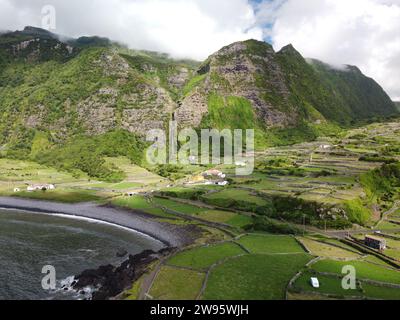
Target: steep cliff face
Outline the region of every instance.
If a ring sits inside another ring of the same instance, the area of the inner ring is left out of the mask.
[[[317,60],[308,60],[319,78],[323,92],[331,92],[328,102],[326,98],[325,108],[321,103],[322,99],[315,99],[314,104],[326,117],[327,119],[337,121],[345,124],[371,118],[388,116],[393,115],[397,111],[394,104],[386,93],[378,83],[372,79],[363,75],[361,71],[355,66],[346,65],[341,68],[336,68]],[[327,106],[330,106],[329,111]]]
[[[147,130],[164,128],[177,106],[177,97],[197,66],[192,62],[176,61],[155,53],[134,51],[112,45],[106,45],[106,41],[98,38],[70,40],[66,43],[57,40],[56,36],[43,30],[28,28],[21,32],[10,33],[0,36],[0,124],[1,142],[5,143],[11,139],[17,140],[33,131],[50,132],[54,141],[63,141],[76,134],[99,135],[115,129],[124,129],[135,134],[144,135]],[[79,42],[80,46],[71,46]],[[90,46],[94,41],[95,47]]]
[[[199,82],[192,91],[183,99],[181,107],[177,111],[176,116],[179,122],[199,126],[203,118],[209,111],[211,95],[224,98],[235,97],[246,99],[251,105],[258,119],[267,126],[278,126],[283,127],[295,124],[299,114],[297,108],[289,103],[290,97],[290,92],[285,80],[285,75],[280,65],[276,55],[272,47],[265,43],[253,41],[235,43],[222,49],[208,58],[198,72]]]
[[[58,36],[42,29],[31,27],[26,27],[23,31],[11,32],[0,35],[0,49],[5,60],[6,56],[10,59],[19,59],[28,63],[41,62],[52,60],[64,61],[74,56],[77,52],[77,49],[67,43],[59,42]]]
[[[232,112],[232,104],[227,103],[227,99],[238,98],[243,99],[250,104],[255,116],[255,123],[265,129],[295,127],[304,123],[319,124],[329,121],[344,125],[370,118],[394,115],[397,111],[394,104],[380,86],[372,79],[365,77],[357,67],[347,66],[340,70],[336,69],[316,60],[306,60],[290,44],[277,53],[269,44],[252,40],[243,42],[235,43],[220,50],[209,58],[198,71],[196,84],[184,98],[176,114],[177,119],[184,125],[199,126],[208,117],[208,124],[216,124],[215,115],[215,96],[220,97],[219,114]],[[235,116],[240,117],[240,113]]]
[[[76,135],[101,135],[113,130],[123,129],[133,134],[143,135],[150,129],[165,128],[168,121],[175,118],[180,126],[241,129],[256,128],[259,137],[273,130],[285,130],[293,128],[304,132],[304,127],[332,122],[346,125],[356,121],[379,116],[387,116],[397,112],[396,107],[379,85],[365,76],[354,66],[338,70],[316,60],[306,60],[290,45],[277,52],[267,43],[251,40],[232,44],[213,54],[202,64],[191,61],[177,61],[161,53],[129,50],[105,38],[93,37],[60,40],[59,36],[37,28],[28,27],[23,31],[0,34],[0,145],[13,144],[28,149],[36,132],[46,133],[52,142],[61,143]]]

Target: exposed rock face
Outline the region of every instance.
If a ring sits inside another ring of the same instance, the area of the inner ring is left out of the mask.
[[[295,109],[290,115],[279,110],[279,106],[273,104],[264,97],[267,95],[278,95],[286,102],[289,100],[290,92],[286,84],[284,74],[276,58],[276,55],[272,47],[266,44],[259,45],[259,52],[253,53],[250,47],[253,42],[238,42],[226,47],[209,57],[203,66],[199,71],[200,74],[205,73],[206,77],[202,85],[198,87],[182,101],[182,106],[176,111],[176,117],[180,124],[198,126],[204,115],[208,113],[207,104],[207,97],[209,93],[215,93],[222,97],[233,96],[245,98],[250,101],[259,119],[267,126],[273,127],[276,126],[280,127],[295,124],[297,120],[297,112]]]
[[[188,68],[181,67],[176,74],[169,77],[168,80],[169,84],[174,87],[178,89],[182,89],[189,79],[190,77],[190,73]]]
[[[96,63],[103,68],[104,76],[112,76],[116,77],[121,81],[128,78],[129,74],[130,67],[126,60],[121,57],[118,53],[114,51],[104,52]]]
[[[157,129],[163,129],[172,116],[173,112],[177,106],[166,89],[146,79],[131,68],[125,59],[116,52],[111,50],[106,50],[97,60],[91,61],[94,65],[104,76],[112,79],[111,85],[102,87],[85,99],[80,101],[75,105],[71,105],[70,101],[64,104],[65,116],[50,124],[46,124],[46,118],[49,110],[43,105],[37,107],[35,112],[26,116],[25,123],[27,127],[36,129],[46,125],[51,128],[56,124],[55,130],[60,133],[65,132],[72,116],[76,113],[76,119],[81,125],[86,133],[93,135],[102,134],[117,128],[122,128],[139,135],[144,135],[148,130]]]
[[[79,121],[81,121],[86,132],[90,133],[95,135],[104,133],[116,127],[117,126],[116,119],[116,108],[114,107],[116,103],[116,97],[109,97],[105,100],[96,95],[89,98],[81,103],[77,105],[78,117]]]
[[[230,45],[211,55],[198,71],[198,76],[203,76],[203,81],[199,84],[185,97],[176,113],[176,119],[184,126],[198,126],[209,112],[208,97],[212,94],[222,98],[233,97],[245,98],[249,101],[255,113],[258,123],[265,128],[280,128],[295,127],[303,123],[321,124],[330,121],[346,124],[362,119],[385,115],[390,116],[397,112],[393,102],[376,82],[362,74],[358,67],[348,66],[342,70],[338,70],[318,61],[312,60],[306,61],[292,45],[288,45],[277,52],[267,43],[251,40]]]
[[[23,58],[29,63],[48,60],[54,58],[59,59],[67,57],[71,57],[75,52],[74,48],[67,44],[62,43],[54,39],[48,39],[34,38],[13,44],[7,49],[9,53],[11,53],[13,57],[18,58]]]
[[[206,91],[201,89],[197,89],[197,90],[184,99],[181,105],[177,110],[175,114],[175,119],[181,128],[188,127],[196,127],[200,126],[203,118],[208,112],[208,104]]]
[[[96,95],[92,96],[78,106],[79,115],[80,120],[84,123],[86,130],[94,134],[103,133],[118,126],[131,132],[140,135],[144,135],[148,130],[164,128],[176,106],[168,92],[163,88],[152,83],[136,73],[131,68],[127,61],[116,52],[109,52],[102,55],[100,60],[97,62],[104,72],[105,76],[115,77],[117,85],[113,88],[102,88]],[[131,78],[135,78],[134,82],[130,84]]]
[[[290,45],[277,52],[267,43],[251,40],[231,44],[212,55],[198,68],[196,62],[176,61],[165,55],[148,52],[131,51],[111,45],[109,39],[93,38],[62,41],[55,35],[45,30],[29,27],[22,31],[0,34],[0,134],[0,143],[5,144],[25,129],[33,129],[49,132],[61,141],[76,134],[98,135],[119,128],[144,136],[148,130],[165,128],[169,120],[174,117],[181,127],[213,126],[213,113],[217,114],[219,126],[240,125],[241,115],[247,113],[247,126],[260,129],[296,127],[300,124],[322,124],[330,121],[345,125],[376,116],[390,116],[398,110],[382,88],[371,79],[364,76],[358,68],[350,66],[340,71],[314,60],[307,61]],[[236,108],[231,106],[237,101],[244,102]],[[224,118],[224,110],[231,117]],[[23,62],[25,67],[19,72]]]

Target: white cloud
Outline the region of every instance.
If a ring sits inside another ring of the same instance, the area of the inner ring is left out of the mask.
[[[304,56],[317,58],[336,65],[345,64],[355,64],[366,74],[372,77],[380,83],[394,99],[400,99],[400,0],[290,0],[282,1],[278,0],[271,3],[265,2],[260,5],[258,15],[259,23],[272,23],[272,28],[266,31],[266,35],[272,39],[275,48],[278,49],[291,42]],[[280,6],[276,6],[279,1]]]
[[[262,28],[256,26],[256,20],[253,8],[247,0],[101,0],[91,1],[73,0],[66,1],[60,0],[0,0],[0,29],[20,29],[27,25],[41,26],[41,7],[48,4],[54,5],[57,11],[57,28],[56,32],[70,36],[93,35],[105,36],[128,44],[131,48],[154,50],[166,52],[178,57],[189,57],[201,60],[222,47],[232,42],[253,38],[262,40],[263,34]]]
[[[276,50],[291,42],[304,56],[320,59],[337,66],[344,64],[358,65],[363,72],[377,80],[393,98],[400,98],[400,0],[207,0],[18,0],[0,0],[0,29],[16,30],[28,25],[41,26],[41,8],[48,4],[54,5],[57,11],[57,33],[69,36],[96,35],[103,36],[126,43],[132,48],[153,50],[166,52],[178,57],[188,57],[201,60],[224,46],[233,42],[252,38],[259,39],[271,39]]]

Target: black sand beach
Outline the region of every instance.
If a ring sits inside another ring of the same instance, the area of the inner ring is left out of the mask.
[[[153,217],[139,211],[121,209],[112,207],[100,206],[95,203],[90,203],[68,204],[8,197],[0,197],[0,208],[9,209],[14,209],[41,214],[59,214],[96,220],[100,222],[104,222],[131,229],[149,236],[162,242],[167,246],[172,247],[183,247],[192,243],[196,234],[194,226],[174,225],[158,221]]]

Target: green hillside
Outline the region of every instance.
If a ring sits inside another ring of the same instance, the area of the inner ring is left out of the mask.
[[[340,70],[334,69],[328,65],[316,60],[306,60],[290,44],[277,53],[268,43],[252,40],[232,44],[211,55],[201,66],[186,92],[181,105],[176,112],[177,119],[185,125],[222,128],[240,128],[244,125],[256,129],[257,147],[262,147],[280,144],[289,144],[313,139],[322,133],[337,132],[339,126],[349,126],[373,119],[389,117],[398,112],[394,104],[380,86],[373,80],[364,76],[357,67],[347,66]]]
[[[42,29],[28,27],[21,31],[0,34],[0,157],[33,160],[70,170],[79,169],[94,177],[105,179],[115,179],[115,171],[104,168],[101,160],[93,167],[96,158],[107,156],[127,156],[137,164],[141,164],[145,147],[141,139],[149,129],[164,129],[170,120],[176,119],[181,127],[246,129],[254,128],[256,132],[256,144],[258,148],[274,145],[289,144],[314,139],[322,132],[338,131],[340,126],[345,126],[369,119],[390,116],[397,112],[396,107],[379,85],[365,76],[355,67],[349,67],[345,70],[335,70],[319,61],[308,62],[290,45],[276,53],[269,44],[252,40],[232,44],[213,54],[203,63],[186,60],[176,60],[163,53],[131,50],[108,39],[99,37],[84,37],[60,41],[58,36]],[[104,153],[102,145],[114,133],[116,138],[116,147]],[[127,145],[124,141],[134,141],[133,145]],[[84,152],[87,148],[94,152]]]
[[[396,107],[398,110],[399,112],[400,110],[400,101],[395,101],[394,103]]]
[[[368,119],[372,117],[380,117],[391,116],[396,112],[396,108],[390,98],[378,84],[374,80],[363,75],[357,67],[351,66],[347,66],[342,70],[335,69],[328,65],[316,60],[312,60],[312,64],[323,85],[328,91],[330,87],[333,93],[332,97],[337,99],[337,106],[343,106],[335,109],[333,105],[330,111],[335,110],[341,114],[344,119],[343,123],[354,122],[361,119]],[[334,115],[327,118],[336,120]],[[320,110],[324,114],[328,111]]]

